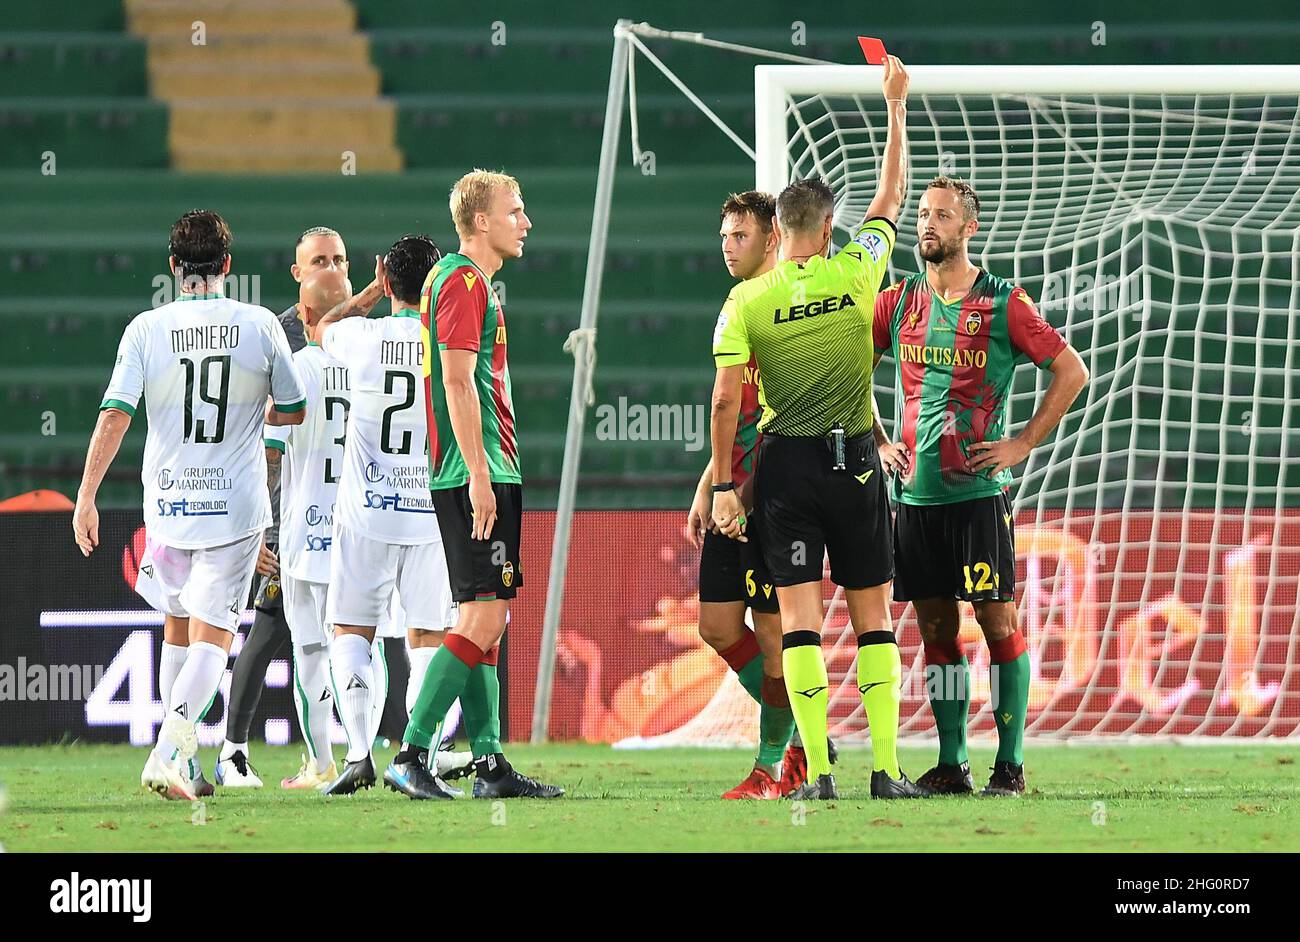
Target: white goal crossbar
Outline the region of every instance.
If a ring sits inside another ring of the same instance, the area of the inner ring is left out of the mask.
[[[977,93],[991,95],[1163,95],[1300,93],[1300,65],[1187,65],[1157,66],[919,65],[908,67],[910,95]],[[756,189],[777,193],[787,184],[787,97],[805,95],[880,96],[881,67],[864,65],[760,65],[755,67],[755,121]]]

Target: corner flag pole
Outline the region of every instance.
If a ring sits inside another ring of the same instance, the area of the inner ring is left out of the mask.
[[[565,347],[576,359],[554,532],[548,589],[540,646],[530,742],[537,744],[546,741],[552,694],[557,637],[563,602],[571,529],[579,470],[586,410],[591,402],[598,308],[605,263],[605,255],[617,155],[629,63],[629,19],[620,19],[614,27],[614,44],[579,329],[571,333]]]

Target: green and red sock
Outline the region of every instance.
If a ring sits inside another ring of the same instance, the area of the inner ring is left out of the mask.
[[[1026,641],[1018,629],[1001,641],[989,642],[991,703],[999,739],[996,761],[1023,765],[1023,742],[1030,686],[1030,665]]]
[[[404,735],[404,742],[427,750],[440,738],[442,725],[449,708],[463,693],[472,672],[483,659],[484,653],[471,641],[462,635],[448,633],[430,663]]]
[[[741,639],[731,646],[718,653],[737,675],[742,685],[757,703],[762,704],[763,663],[761,651],[755,633],[745,626]]]
[[[500,648],[498,644],[485,653],[477,665],[471,671],[460,699],[467,734],[473,756],[477,759],[502,752],[500,740],[500,688],[497,667]]]
[[[745,627],[740,641],[718,653],[737,675],[742,685],[760,706],[760,740],[757,760],[760,765],[774,766],[781,761],[794,728],[794,715],[791,709],[783,678],[770,678],[765,676],[762,654],[754,631]]]
[[[969,664],[956,638],[924,644],[927,692],[935,720],[939,743],[939,764],[958,765],[968,761],[967,742],[967,721],[970,701],[969,690]]]
[[[762,681],[760,717],[760,737],[757,761],[761,766],[775,767],[782,759],[795,728],[794,716],[784,678],[764,676]]]

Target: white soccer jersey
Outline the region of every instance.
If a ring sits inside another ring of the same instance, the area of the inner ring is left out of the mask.
[[[428,437],[424,399],[424,346],[418,312],[408,309],[376,320],[354,317],[332,324],[322,337],[324,351],[348,367],[352,393],[345,448],[344,468],[336,502],[337,520],[354,532],[389,544],[410,545],[434,542],[441,539],[428,487]]]
[[[117,408],[132,415],[144,395],[148,428],[143,460],[144,516],[150,538],[172,548],[195,549],[223,545],[264,530],[271,522],[262,434],[267,396],[271,395],[280,411],[291,412],[304,408],[304,390],[292,361],[285,334],[271,311],[216,295],[188,296],[137,316],[124,331],[113,372],[101,408]]]
[[[334,506],[344,463],[344,443],[350,400],[349,376],[346,367],[323,352],[320,346],[312,343],[292,356],[305,390],[307,416],[300,426],[267,426],[264,432],[265,444],[286,453],[282,464],[279,560],[283,571],[296,579],[323,584],[329,582]]]

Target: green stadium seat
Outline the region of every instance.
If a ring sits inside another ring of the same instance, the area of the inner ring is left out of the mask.
[[[46,98],[108,96],[141,98],[147,94],[147,82],[144,44],[135,39],[121,36],[90,33],[0,33],[0,88],[4,89],[5,97],[37,97]]]

